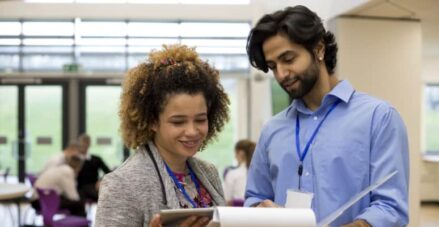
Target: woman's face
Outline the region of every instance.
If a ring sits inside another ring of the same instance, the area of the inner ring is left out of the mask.
[[[159,151],[164,158],[173,160],[180,159],[186,160],[189,157],[195,155],[202,145],[208,133],[208,126],[207,107],[205,99],[201,93],[193,95],[191,95],[184,93],[170,95],[167,100],[167,103],[163,111],[159,116],[159,122],[152,127],[152,129],[155,133],[154,138],[154,142]]]
[[[245,163],[246,161],[245,151],[241,150],[235,150],[235,157],[239,165],[240,164]]]

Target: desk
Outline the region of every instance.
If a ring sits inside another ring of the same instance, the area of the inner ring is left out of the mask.
[[[18,211],[18,225],[21,226],[21,217],[20,202],[22,202],[25,197],[25,195],[30,189],[29,187],[24,184],[16,184],[0,183],[0,203],[14,203],[17,205]]]

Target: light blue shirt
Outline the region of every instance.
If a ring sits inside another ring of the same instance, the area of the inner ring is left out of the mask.
[[[286,109],[273,117],[264,127],[251,162],[247,184],[245,206],[250,206],[263,200],[269,199],[280,205],[284,206],[286,201],[286,194],[289,189],[298,190],[299,177],[298,172],[299,158],[296,151],[295,137],[296,117],[299,113],[300,125],[300,146],[302,151],[320,121],[333,103],[339,99],[341,103],[331,112],[323,123],[311,146],[303,162],[303,173],[301,179],[301,190],[314,193],[312,206],[318,222],[337,209],[362,190],[397,169],[398,173],[388,181],[364,197],[333,222],[331,226],[338,226],[349,223],[356,219],[364,219],[375,227],[387,227],[408,225],[408,185],[409,179],[408,142],[405,125],[397,111],[387,103],[360,92],[356,92],[348,81],[341,81],[333,90],[324,97],[321,106],[314,112],[308,109],[301,100],[296,100]]]

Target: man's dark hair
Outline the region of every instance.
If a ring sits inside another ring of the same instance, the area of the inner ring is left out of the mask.
[[[282,34],[285,35],[293,42],[303,46],[310,52],[312,56],[316,56],[313,51],[319,41],[323,41],[325,46],[325,53],[324,60],[329,74],[333,74],[336,63],[337,44],[336,44],[334,35],[330,32],[325,30],[321,20],[316,13],[313,12],[306,7],[300,5],[293,7],[288,7],[283,10],[280,10],[273,13],[264,15],[250,32],[247,42],[247,53],[251,64],[255,67],[265,72],[268,72],[268,68],[265,59],[262,47],[263,43],[268,39],[278,34]]]

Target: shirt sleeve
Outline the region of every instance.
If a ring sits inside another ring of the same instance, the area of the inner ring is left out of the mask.
[[[99,157],[99,161],[100,165],[99,163],[99,168],[106,174],[110,172],[110,170],[103,160]]]
[[[264,200],[269,199],[274,201],[274,192],[272,188],[271,182],[269,165],[268,158],[268,151],[266,147],[266,136],[264,132],[268,132],[264,128],[256,147],[248,172],[247,182],[245,196],[245,201],[244,206],[248,207],[259,203]]]
[[[65,167],[63,176],[61,180],[62,194],[64,194],[66,197],[67,198],[71,200],[77,201],[79,200],[79,196],[78,192],[76,188],[76,181],[74,172],[72,168],[66,165]]]
[[[405,126],[400,116],[395,109],[386,105],[380,105],[377,109],[374,115],[373,123],[372,127],[370,175],[370,183],[375,182],[396,170],[399,171],[390,180],[371,192],[371,199],[370,206],[364,210],[356,219],[364,219],[373,226],[386,226],[390,227],[397,226],[404,226],[408,224],[408,196],[409,174],[409,163],[408,140]]]

